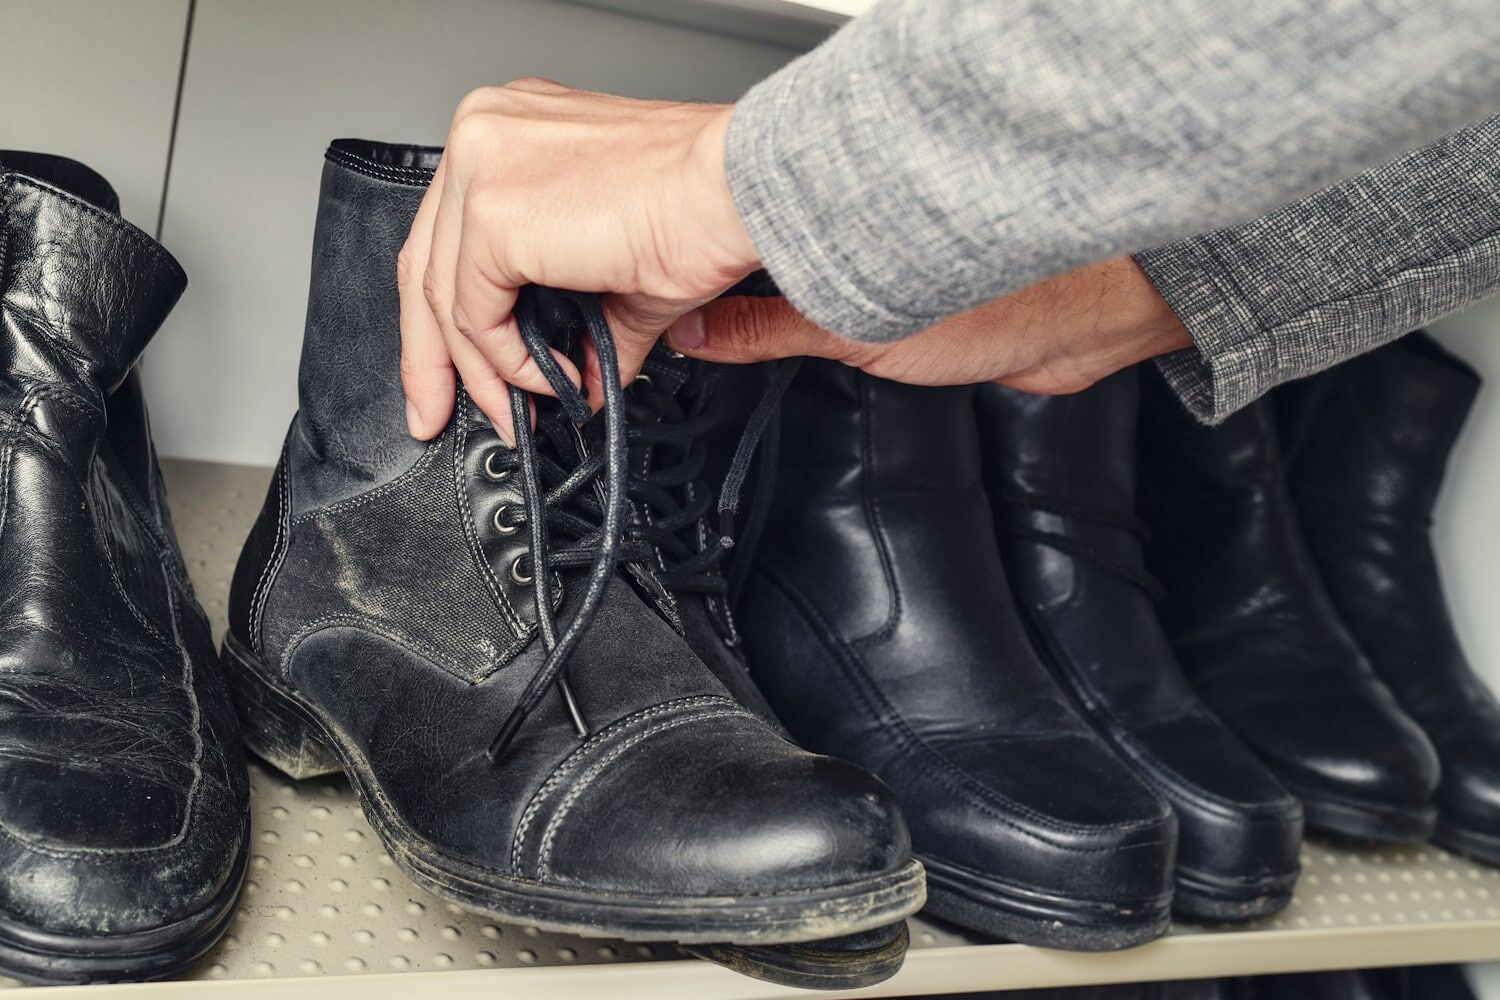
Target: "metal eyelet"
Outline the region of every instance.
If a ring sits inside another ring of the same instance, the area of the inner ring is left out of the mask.
[[[522,560],[527,557],[523,554],[515,558],[512,563],[510,569],[510,576],[514,583],[520,586],[529,586],[533,581],[532,575],[522,573],[520,567]]]
[[[483,466],[484,473],[488,479],[494,482],[504,482],[512,476],[514,470],[496,468],[495,463],[500,454],[500,449],[492,449],[486,453]]]
[[[639,383],[649,386],[654,385],[654,379],[648,374],[643,372],[636,375],[632,381],[632,385]]]
[[[492,521],[495,531],[502,536],[508,536],[518,531],[524,522],[518,521],[512,524],[507,524],[504,517],[505,512],[513,508],[512,504],[502,504],[496,508],[492,517]]]

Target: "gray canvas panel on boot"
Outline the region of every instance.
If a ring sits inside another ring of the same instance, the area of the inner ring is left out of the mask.
[[[32,982],[79,982],[160,977],[184,968],[214,944],[232,917],[248,854],[248,787],[234,714],[215,657],[208,623],[193,594],[168,516],[134,363],[186,285],[181,269],[162,247],[118,217],[115,194],[99,176],[71,160],[0,151],[0,389],[6,412],[0,424],[0,584],[5,613],[0,616],[0,969]]]
[[[583,400],[538,400],[538,425],[508,449],[461,392],[453,419],[426,447],[408,440],[396,364],[398,336],[394,300],[361,297],[365,283],[392,281],[397,251],[436,152],[341,139],[329,151],[323,192],[346,207],[319,211],[319,249],[359,243],[359,253],[315,260],[312,298],[371,303],[366,310],[310,305],[301,384],[303,397],[281,466],[236,570],[225,654],[252,749],[294,776],[346,770],[383,842],[403,871],[430,890],[476,910],[557,930],[610,936],[753,944],[799,942],[888,925],[921,906],[923,880],[894,800],[877,781],[850,765],[796,749],[734,700],[687,646],[667,615],[644,602],[633,581],[651,582],[634,546],[618,549],[629,573],[596,578],[591,567],[608,541],[605,499],[616,496],[618,409],[608,404],[597,420],[575,426],[564,409]],[[604,328],[596,300],[536,292],[518,310],[523,332],[566,348]],[[523,694],[554,659],[545,632],[555,614],[561,650],[576,618],[583,630],[566,663],[566,691],[580,710],[576,719],[553,683],[526,715]],[[338,357],[384,358],[390,370],[374,381]],[[309,405],[315,396],[328,389],[328,400],[359,396],[353,416],[341,405]],[[541,607],[544,582],[558,598],[557,608]]]

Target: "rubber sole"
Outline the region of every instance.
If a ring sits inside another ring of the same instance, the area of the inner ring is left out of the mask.
[[[1445,849],[1487,865],[1500,867],[1500,833],[1463,828],[1441,820],[1431,842]]]
[[[166,926],[125,934],[76,936],[28,927],[0,917],[0,974],[36,985],[60,985],[153,980],[173,977],[200,959],[216,945],[233,919],[247,867],[249,851],[249,816],[245,816],[241,850],[230,878],[202,910]]]
[[[684,948],[690,953],[755,979],[796,988],[823,990],[848,990],[872,986],[893,977],[903,966],[910,940],[907,924],[903,922],[871,932],[812,943],[769,946],[691,945]]]
[[[676,897],[587,890],[514,877],[447,856],[430,845],[381,802],[376,780],[361,753],[309,704],[269,679],[260,664],[231,636],[225,639],[222,657],[249,750],[293,779],[344,772],[358,796],[366,818],[397,867],[411,880],[436,895],[506,922],[527,924],[553,932],[644,941],[672,940],[683,944],[773,945],[802,943],[873,930],[902,921],[924,905],[925,885],[922,866],[914,860],[893,872],[847,884],[758,896]]]
[[[1303,803],[1306,828],[1311,830],[1357,840],[1387,844],[1413,844],[1429,840],[1437,829],[1438,817],[1436,807],[1431,805],[1415,809],[1378,803],[1336,799],[1303,790],[1283,780],[1283,785]]]
[[[1234,883],[1186,870],[1179,866],[1174,874],[1173,913],[1194,920],[1233,922],[1250,920],[1273,915],[1284,909],[1291,901],[1300,871],[1260,879],[1250,883]]]
[[[1170,924],[1171,893],[1147,900],[1089,901],[1066,898],[1012,886],[926,856],[922,857],[928,880],[928,911],[944,920],[997,938],[1053,949],[1090,952],[1118,950],[1144,944],[1165,934]]]

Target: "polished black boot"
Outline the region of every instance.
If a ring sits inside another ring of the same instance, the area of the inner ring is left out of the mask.
[[[1278,397],[1289,451],[1288,477],[1314,555],[1337,609],[1385,682],[1436,746],[1441,763],[1436,842],[1491,864],[1500,864],[1500,701],[1469,666],[1450,620],[1430,536],[1430,523],[1447,461],[1481,383],[1477,373],[1421,332],[1285,389]]]
[[[1308,826],[1340,835],[1390,842],[1420,842],[1433,832],[1438,764],[1432,746],[1378,678],[1336,612],[1305,543],[1285,478],[1273,412],[1268,403],[1254,403],[1215,428],[1197,424],[1152,368],[1143,377],[1139,480],[1140,509],[1152,533],[1147,565],[1166,585],[1161,617],[1182,668],[1200,697],[1268,766],[1287,789],[1302,800]]]
[[[0,646],[0,973],[39,983],[156,978],[180,970],[212,947],[231,919],[245,867],[248,836],[248,790],[237,725],[215,657],[208,623],[194,596],[172,529],[133,365],[185,286],[183,271],[161,246],[119,217],[116,195],[99,176],[72,160],[0,151],[0,338],[4,345],[6,414],[0,476],[0,589],[5,604]]]
[[[537,428],[529,431],[523,395],[516,448],[507,448],[462,392],[450,425],[430,443],[407,436],[399,377],[395,259],[439,151],[343,140],[328,151],[314,247],[313,282],[300,378],[301,402],[264,509],[246,544],[232,587],[225,653],[253,751],[294,777],[346,771],[397,867],[432,892],[504,920],[567,932],[694,943],[790,944],[888,926],[921,905],[924,881],[889,791],[856,767],[798,750],[731,697],[680,637],[679,619],[639,539],[621,539],[629,463],[611,341],[596,299],[528,289],[516,310],[522,333],[560,397],[537,400]],[[576,352],[583,337],[595,345],[609,385],[598,418],[554,366],[547,345]]]
[[[1006,572],[1037,653],[1121,759],[1171,803],[1178,820],[1179,837],[1173,905],[1178,913],[1204,919],[1247,919],[1276,912],[1288,903],[1299,872],[1302,807],[1191,691],[1161,627],[1154,602],[1160,586],[1145,570],[1140,525],[1135,513],[1138,370],[1131,367],[1076,395],[1037,396],[994,385],[978,387],[977,406],[986,484]]]
[[[755,678],[783,722],[805,746],[866,765],[894,789],[911,825],[915,850],[929,870],[929,912],[984,933],[1045,946],[1093,950],[1130,946],[1162,934],[1168,922],[1176,826],[1168,806],[1123,766],[1073,709],[1028,645],[1001,567],[980,472],[972,388],[921,389],[878,380],[836,363],[808,361],[784,400],[783,427],[806,431],[784,434],[765,529],[736,611]]]

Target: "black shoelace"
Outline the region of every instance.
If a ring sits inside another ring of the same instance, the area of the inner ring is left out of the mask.
[[[680,508],[670,496],[670,480],[629,475],[628,444],[655,432],[679,443],[703,428],[628,427],[614,341],[596,295],[530,287],[523,290],[514,310],[523,342],[556,395],[556,400],[539,399],[536,431],[530,421],[531,394],[512,386],[509,390],[517,446],[494,464],[496,471],[518,470],[530,541],[529,579],[546,656],[487,750],[492,760],[499,760],[548,689],[556,682],[580,739],[590,731],[564,674],[567,662],[594,619],[618,563],[648,563],[655,546],[664,545],[679,558],[670,578],[680,586],[706,575],[724,550],[732,545],[733,514],[759,442],[772,420],[796,365],[775,377],[752,415],[737,448],[719,500],[721,529],[715,544],[698,553],[686,553],[667,540],[668,526],[626,522],[626,502],[632,487],[646,502],[662,502],[680,528],[703,516],[708,501]],[[571,312],[596,351],[603,386],[601,413],[594,419],[586,397],[569,380],[552,355],[548,335]],[[559,634],[557,619],[558,570],[586,568],[584,589],[571,618]],[[696,476],[702,465],[701,449],[697,461],[675,474]],[[602,440],[586,441],[585,432],[597,432],[599,418],[603,421]],[[548,452],[577,459],[559,461]],[[538,448],[538,435],[548,448]]]
[[[734,519],[754,456],[763,449],[767,465],[774,464],[775,420],[781,400],[800,364],[800,358],[768,365],[766,390],[748,420],[717,498],[718,530],[709,526],[707,516],[715,498],[701,477],[706,457],[703,438],[719,419],[722,399],[714,390],[715,378],[695,368],[679,392],[668,392],[648,378],[639,379],[627,393],[633,418],[627,432],[629,444],[652,447],[652,463],[644,471],[631,470],[630,495],[649,509],[649,518],[626,529],[632,538],[651,544],[661,556],[657,577],[668,591],[726,595],[731,587],[719,567],[726,552],[736,544]],[[769,467],[757,483],[746,534],[752,540],[764,516]],[[683,405],[682,394],[695,397],[691,412]]]
[[[1119,559],[1087,542],[1062,533],[1042,530],[1008,522],[1002,530],[1013,536],[1047,546],[1092,563],[1140,588],[1155,602],[1165,598],[1165,589],[1158,579],[1141,566]],[[1020,492],[990,492],[991,501],[1024,510],[1033,510],[1101,524],[1128,532],[1145,544],[1149,539],[1149,531],[1143,522],[1132,515],[1102,511],[1061,499]]]

